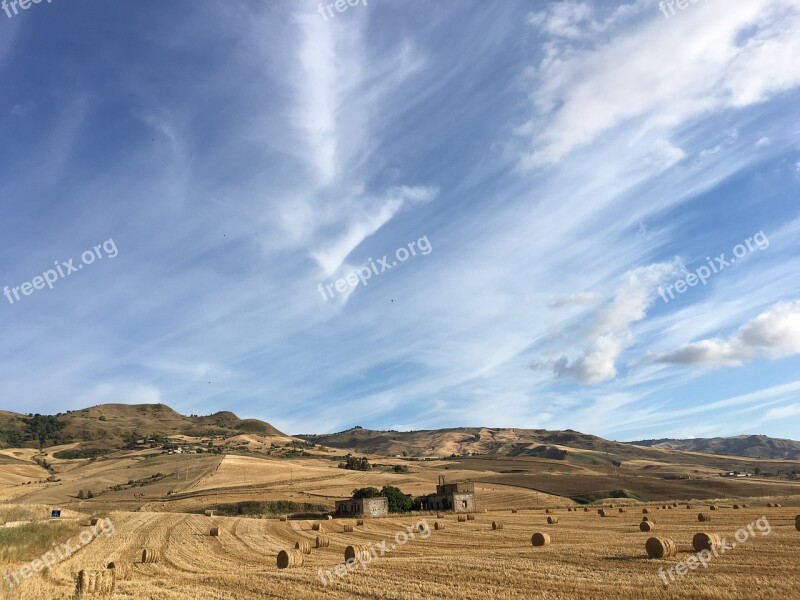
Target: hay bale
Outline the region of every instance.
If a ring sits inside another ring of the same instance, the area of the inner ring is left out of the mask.
[[[364,524],[364,520],[362,519],[358,519],[356,523],[357,526],[363,526]]]
[[[588,512],[589,510],[589,508],[588,507],[584,507],[584,512]]]
[[[546,509],[545,510],[545,514],[551,514],[552,511],[548,508]]]
[[[129,581],[132,577],[133,571],[132,564],[129,562],[118,560],[107,563],[107,568],[114,571],[114,577],[116,581]]]
[[[625,513],[626,511],[626,509],[622,508],[620,508],[618,509],[619,513]]]
[[[466,519],[466,515],[458,515],[457,520],[459,522],[466,522],[467,518]]]
[[[701,522],[710,522],[711,520],[711,515],[707,513],[699,513],[698,516],[698,521]]]
[[[687,504],[686,507],[686,509],[690,510],[692,509],[692,505]]]
[[[649,512],[650,512],[648,508],[644,508],[643,510],[642,508],[642,514],[649,514]]]
[[[503,528],[503,524],[500,522],[492,522],[492,529],[495,530],[502,530]]]
[[[295,545],[295,549],[300,551],[303,554],[307,555],[311,554],[312,550],[312,546],[310,541],[298,541]]]
[[[654,527],[654,523],[651,521],[642,521],[639,526],[641,532],[648,532],[652,531]]]
[[[673,508],[673,506],[669,505],[671,506],[667,506],[668,511],[669,510],[672,510]]]
[[[605,517],[610,515],[609,514],[605,509],[600,509],[599,508],[598,513],[601,517]]]
[[[733,509],[737,510],[740,509],[740,505],[736,504],[734,504],[733,507]]]
[[[559,522],[558,517],[554,516],[549,516],[547,519],[547,523],[550,524],[556,524]]]
[[[100,519],[95,517],[90,519],[90,525],[93,526],[97,525]]]
[[[312,526],[312,530],[315,531],[323,531],[323,530],[320,523],[313,523]]]
[[[692,544],[696,552],[700,552],[704,550],[708,550],[710,551],[716,548],[718,551],[721,546],[721,540],[719,535],[711,533],[699,532],[693,538]]]
[[[519,511],[515,508],[511,509],[511,511],[512,514],[515,514]]]
[[[361,560],[365,562],[369,561],[371,554],[369,544],[357,544],[347,546],[344,553],[345,563],[349,560]]]
[[[609,504],[609,508],[615,508],[614,504]]]
[[[742,504],[742,508],[749,508],[748,504]]]
[[[280,519],[281,522],[287,522],[288,520],[289,519],[285,516],[281,516]]]
[[[344,525],[343,528],[343,532],[346,533],[353,533],[354,529],[355,528],[351,525]]]
[[[326,520],[333,520],[333,516],[329,515],[327,515],[326,518]]]
[[[205,510],[204,512],[204,516],[209,517],[213,517],[214,513],[214,511],[212,510]]]
[[[534,533],[531,538],[531,542],[534,547],[540,547],[548,545],[551,543],[551,539],[548,533]]]
[[[642,521],[644,522],[648,522],[655,523],[655,522],[652,518],[647,516],[643,516]]]
[[[82,597],[91,595],[96,596],[104,596],[109,597],[113,595],[116,584],[116,576],[115,569],[86,569],[82,570],[78,573],[76,585],[76,593],[78,597]]]
[[[672,538],[661,538],[651,537],[646,542],[645,546],[648,556],[647,557],[660,559],[669,557],[673,557],[677,555],[677,546]]]
[[[774,503],[774,507],[777,508],[779,508],[783,506],[779,503]]]
[[[796,519],[795,526],[797,531],[800,531],[800,517]]]
[[[466,516],[466,520],[468,521],[472,521],[475,520],[475,515],[473,514],[467,514]]]
[[[303,565],[304,560],[303,551],[296,549],[292,550],[281,550],[277,556],[277,568],[280,569],[299,567]]]
[[[210,536],[213,537],[218,537],[220,533],[220,531],[218,527],[213,527],[215,528],[211,528],[210,532]]]
[[[160,558],[160,553],[158,549],[150,548],[145,548],[142,552],[142,558],[141,562],[144,564],[153,564],[158,562]]]
[[[445,523],[437,521],[434,524],[434,529],[438,531],[438,530],[442,530],[445,529]]]
[[[445,518],[445,515],[442,513],[437,513],[436,517],[439,519],[441,519]]]
[[[709,508],[711,511],[715,511],[718,510],[718,506],[716,505],[710,505]]]
[[[325,548],[330,546],[330,541],[328,537],[329,536],[319,535],[315,537],[315,548]]]

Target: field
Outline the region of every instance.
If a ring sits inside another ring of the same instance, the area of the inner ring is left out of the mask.
[[[206,517],[186,514],[113,512],[109,516],[117,530],[112,535],[99,537],[48,573],[37,574],[14,590],[3,587],[0,598],[60,599],[71,597],[76,572],[84,568],[102,568],[110,559],[132,562],[132,580],[118,582],[115,597],[164,599],[349,598],[465,598],[677,598],[710,599],[798,597],[796,566],[800,560],[800,534],[793,525],[798,508],[716,510],[712,524],[697,524],[697,507],[687,511],[684,506],[671,510],[653,510],[659,534],[675,538],[679,548],[679,557],[662,560],[646,559],[643,542],[652,534],[639,532],[640,509],[602,518],[595,512],[557,510],[559,524],[547,526],[544,511],[478,513],[475,520],[459,524],[451,514],[438,521],[446,524],[446,529],[418,535],[396,549],[358,569],[324,586],[318,570],[330,570],[343,560],[343,548],[351,543],[396,544],[396,535],[424,519],[432,528],[435,516],[422,515],[368,520],[353,533],[343,533],[343,520],[325,521],[322,525],[331,547],[312,551],[301,568],[276,569],[275,554],[299,541],[314,539],[310,521]],[[733,540],[734,532],[766,515],[772,532],[755,536],[711,561],[707,569],[698,568],[665,588],[658,572],[692,556],[691,538],[698,531],[717,532]],[[161,558],[158,564],[141,564],[139,554],[144,547],[160,549]],[[536,531],[551,533],[551,546],[532,548],[529,537]],[[221,527],[220,537],[209,537],[211,526]],[[504,529],[493,532],[491,521],[502,521]]]
[[[632,460],[615,472],[581,459],[571,462],[525,457],[480,457],[418,462],[371,455],[372,472],[341,470],[328,450],[304,457],[280,458],[258,455],[169,455],[151,451],[120,452],[95,460],[54,460],[47,471],[33,461],[42,457],[34,452],[6,450],[0,466],[0,513],[8,521],[34,521],[23,527],[45,529],[31,538],[62,543],[79,531],[91,532],[89,517],[109,518],[114,532],[97,531],[71,555],[13,586],[0,582],[0,599],[72,599],[79,570],[105,567],[112,560],[132,567],[132,578],[118,581],[113,598],[147,599],[366,598],[517,598],[572,599],[661,598],[714,599],[800,597],[795,567],[800,561],[800,537],[793,520],[800,511],[800,486],[790,479],[773,477],[721,478],[717,473],[733,458],[700,456],[695,464],[684,454],[679,461]],[[355,487],[393,485],[413,495],[431,492],[442,473],[448,481],[473,480],[479,509],[474,521],[459,523],[454,515],[415,514],[370,520],[346,534],[343,525],[355,525],[354,520],[324,520],[337,499],[348,497]],[[665,588],[659,573],[692,556],[692,536],[701,530],[733,539],[736,532],[764,517],[769,521],[769,535],[758,532],[703,567],[689,572]],[[350,543],[372,543],[378,553],[383,541],[398,548],[341,577],[333,571]],[[301,567],[278,570],[276,553],[317,536],[310,526],[318,520],[331,546],[312,550]],[[202,511],[213,508],[233,515],[244,506],[293,506],[289,513],[305,515],[282,522],[270,511],[248,516],[205,517]],[[662,560],[647,559],[644,543],[652,535],[671,537],[678,543],[679,556]],[[3,554],[13,574],[48,549],[22,545]],[[623,490],[630,498],[597,500],[586,513],[570,496]],[[402,536],[423,519],[433,531],[402,544]],[[57,506],[69,527],[57,530],[43,519]],[[711,523],[698,523],[696,515],[713,501],[720,506]],[[638,531],[644,505],[657,526],[653,534]],[[538,549],[531,545],[532,533],[549,532],[553,543]],[[158,563],[142,564],[140,552],[147,547],[160,551]],[[614,503],[627,511],[600,518],[597,507]],[[756,461],[763,471],[784,469],[787,461]],[[663,474],[692,474],[691,480],[664,480]],[[677,509],[656,509],[668,500],[685,501]],[[549,507],[560,521],[549,526],[544,509]],[[80,490],[93,490],[93,499],[79,499]],[[19,545],[20,533],[0,538]],[[393,472],[399,463],[408,467],[408,473]],[[492,530],[492,521],[503,522],[503,530]],[[209,535],[212,526],[221,529],[218,538]],[[780,502],[783,508],[767,508],[767,502]],[[447,526],[434,531],[434,520]],[[733,503],[750,505],[734,511]]]

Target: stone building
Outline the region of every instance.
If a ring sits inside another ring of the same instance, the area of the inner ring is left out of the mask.
[[[476,511],[476,506],[474,490],[474,484],[470,482],[445,483],[445,478],[443,475],[439,477],[439,483],[436,489],[436,493],[427,495],[418,499],[422,510],[451,510],[456,513],[470,513]]]
[[[335,515],[338,517],[380,517],[388,515],[388,497],[375,497],[373,498],[349,499],[335,502]]]

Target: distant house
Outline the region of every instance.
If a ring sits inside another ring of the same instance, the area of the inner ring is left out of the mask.
[[[451,510],[457,513],[471,513],[476,511],[476,506],[474,490],[474,484],[470,482],[445,483],[445,477],[441,475],[436,489],[436,493],[418,498],[422,510]]]
[[[382,497],[364,498],[343,500],[335,502],[335,515],[338,517],[380,517],[388,515],[388,497]]]

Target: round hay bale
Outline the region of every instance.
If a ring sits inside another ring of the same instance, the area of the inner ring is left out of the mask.
[[[357,526],[363,526],[364,524],[364,520],[362,519],[358,519],[356,523]]]
[[[368,544],[357,544],[347,546],[344,553],[345,563],[349,560],[361,560],[365,562],[370,561],[370,548]]]
[[[492,529],[495,530],[502,530],[503,528],[503,524],[500,522],[492,522]]]
[[[647,516],[643,516],[642,521],[643,522],[650,522],[654,524],[655,522],[652,518]]]
[[[288,520],[289,519],[285,516],[281,516],[280,519],[281,522],[287,522]]]
[[[132,577],[133,571],[131,563],[120,560],[108,562],[107,567],[109,569],[114,570],[114,576],[116,581],[129,581]]]
[[[608,516],[609,513],[604,509],[599,509],[598,512],[599,516],[604,517]]]
[[[584,507],[584,512],[588,512],[589,510],[589,508],[588,507]]]
[[[662,505],[661,509],[665,510],[667,509],[667,505]]]
[[[619,513],[625,513],[626,511],[626,509],[622,508],[620,508],[618,509]]]
[[[292,550],[281,550],[277,556],[277,569],[283,569],[303,566],[304,557],[302,551],[297,549]]]
[[[798,518],[795,523],[795,526],[797,531],[800,531],[800,518]]]
[[[512,514],[515,514],[519,511],[515,508],[511,509],[511,511]]]
[[[678,503],[676,502],[675,502],[671,505],[676,508],[678,507]]]
[[[711,520],[711,515],[707,513],[699,513],[698,516],[698,521],[701,522],[710,522]]]
[[[442,513],[437,513],[436,517],[439,519],[441,519],[445,518],[445,515]]]
[[[531,542],[534,547],[540,547],[548,545],[551,543],[551,539],[548,533],[534,533],[531,538]]]
[[[704,550],[713,550],[714,548],[719,549],[721,546],[721,540],[719,535],[700,532],[694,535],[692,544],[696,552],[700,552]]]
[[[692,509],[692,505],[687,504],[686,507],[686,509],[690,510]]]
[[[673,508],[673,506],[669,505],[671,506],[667,506],[668,511],[669,510],[672,510]]]
[[[213,517],[214,513],[214,511],[212,510],[205,510],[204,512],[204,516],[209,517]]]
[[[323,531],[323,530],[320,523],[313,523],[312,526],[312,530],[315,531]]]
[[[300,551],[306,555],[311,554],[312,550],[312,546],[310,541],[298,541],[295,545],[295,549]]]
[[[734,504],[733,507],[733,509],[737,510],[740,509],[740,505],[738,504]]]
[[[546,509],[545,510],[545,514],[551,514],[552,511],[548,508]]]
[[[93,526],[97,525],[100,519],[95,517],[90,519],[90,525]]]
[[[742,508],[749,508],[748,504],[742,504]]]
[[[777,508],[779,508],[783,506],[779,503],[774,503],[774,507]]]
[[[672,538],[661,538],[651,537],[646,542],[645,547],[649,558],[655,558],[659,559],[676,556],[677,554],[677,546]]]
[[[327,515],[326,518],[326,520],[333,520],[333,516],[329,515]]]
[[[718,510],[718,506],[714,505],[710,505],[709,508],[710,510],[714,511]]]
[[[330,541],[328,537],[329,536],[319,535],[315,537],[315,548],[325,548],[330,546]]]
[[[644,508],[643,510],[642,508],[642,514],[649,514],[649,512],[650,512],[648,508]]]
[[[467,519],[465,515],[458,515],[457,520],[459,522],[466,522]]]
[[[434,524],[434,529],[438,531],[438,530],[442,530],[445,529],[445,523],[437,521]]]
[[[609,508],[615,508],[614,504],[613,503],[609,505]]]
[[[220,531],[218,527],[213,527],[215,528],[211,528],[210,532],[210,536],[213,537],[218,537],[220,532]]]
[[[77,595],[80,597],[84,595],[95,595],[112,596],[115,589],[116,583],[116,574],[115,569],[85,569],[80,571],[77,576],[76,589]]]
[[[353,533],[354,529],[355,528],[351,525],[344,525],[343,528],[343,532],[346,533]]]
[[[641,532],[648,532],[652,531],[654,527],[654,523],[651,521],[642,521],[639,526]]]
[[[550,524],[556,524],[559,522],[558,517],[554,516],[549,516],[547,519],[547,523]]]
[[[142,558],[141,562],[144,564],[150,564],[157,563],[160,558],[160,553],[158,549],[150,548],[145,548],[142,552]]]
[[[472,521],[475,520],[475,515],[473,514],[467,514],[466,516],[466,520],[468,521]]]

